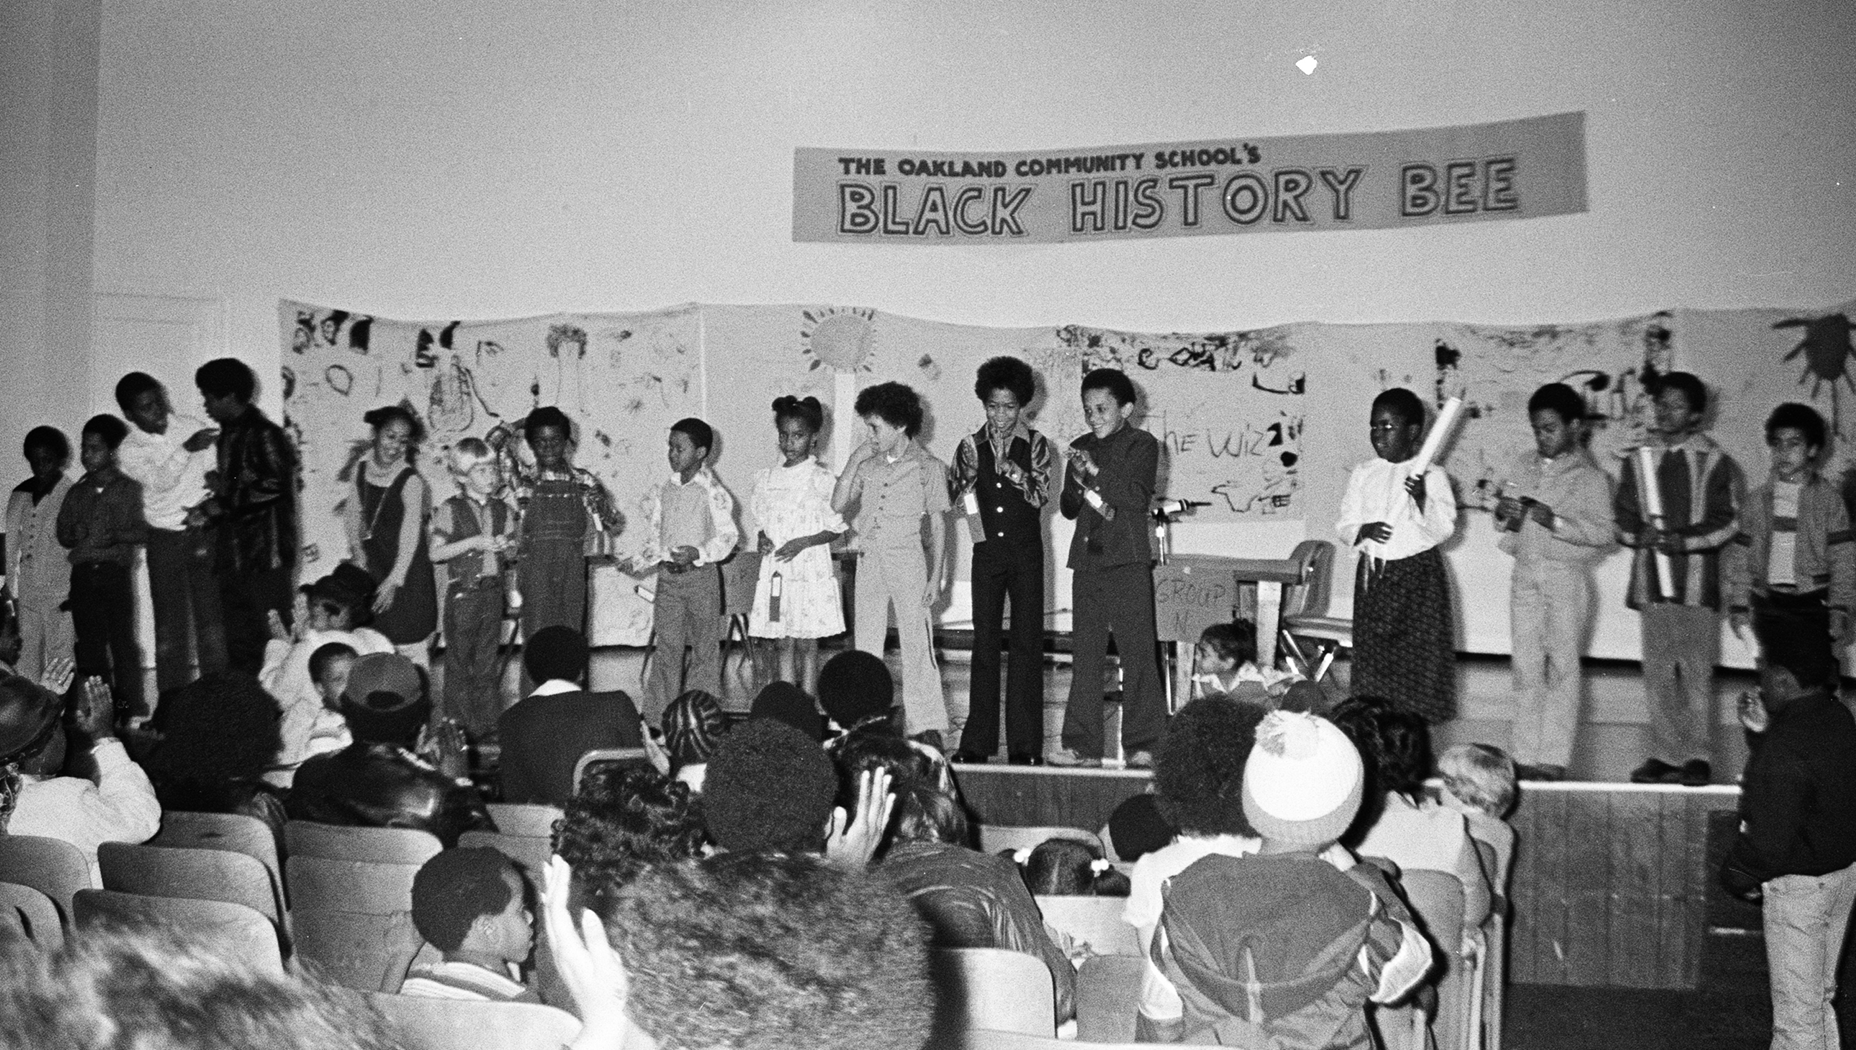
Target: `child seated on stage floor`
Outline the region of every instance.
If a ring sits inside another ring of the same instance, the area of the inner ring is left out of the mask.
[[[265,777],[270,783],[289,788],[296,767],[311,754],[308,741],[319,734],[326,736],[333,731],[326,713],[329,694],[315,678],[311,658],[323,647],[337,642],[358,655],[394,652],[393,643],[371,628],[356,626],[356,618],[371,605],[373,582],[364,569],[344,561],[330,574],[299,590],[293,616],[295,631],[288,630],[275,612],[270,614],[272,638],[266,645],[264,666],[258,680],[281,706],[279,768]]]
[[[1259,728],[1243,774],[1242,812],[1261,837],[1257,853],[1241,856],[1210,854],[1172,878],[1152,954],[1179,995],[1184,1011],[1174,1018],[1151,1017],[1144,1002],[1137,1030],[1143,1040],[1264,1046],[1372,1047],[1365,1004],[1395,1002],[1411,992],[1430,971],[1431,947],[1401,898],[1377,868],[1358,861],[1343,869],[1327,854],[1358,813],[1367,777],[1359,753],[1332,724],[1315,716],[1281,711],[1268,714]]]
[[[1400,387],[1381,392],[1372,403],[1368,435],[1377,458],[1353,467],[1344,493],[1337,528],[1344,542],[1360,550],[1355,589],[1352,694],[1381,697],[1435,725],[1455,717],[1457,696],[1452,605],[1446,568],[1438,547],[1454,534],[1457,504],[1447,474],[1433,463],[1420,477],[1411,470],[1425,429],[1425,406],[1417,395]]]
[[[534,941],[533,914],[528,901],[528,885],[514,864],[500,853],[486,846],[447,849],[428,860],[414,878],[411,895],[411,919],[420,936],[443,953],[443,962],[413,966],[400,988],[400,994],[453,1000],[539,1002],[537,995],[520,981],[521,968],[532,955]]]
[[[1292,683],[1302,680],[1300,675],[1273,667],[1265,669],[1257,667],[1257,643],[1255,622],[1241,618],[1231,623],[1210,624],[1203,630],[1194,651],[1193,697],[1221,694],[1275,708]]]

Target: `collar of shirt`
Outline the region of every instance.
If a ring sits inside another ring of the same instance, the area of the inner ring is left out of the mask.
[[[704,465],[695,471],[687,482],[683,481],[679,474],[674,471],[670,472],[667,479],[667,486],[671,488],[680,488],[698,484],[708,487],[713,478],[712,472],[708,466]]]
[[[1024,440],[1029,444],[1031,440],[1031,432],[1028,426],[1021,420],[1016,423],[1006,439],[1006,443],[1008,450],[1012,442],[1019,440]],[[998,445],[994,442],[990,425],[982,425],[974,434],[974,442],[993,444],[996,452]]]
[[[550,679],[537,686],[529,695],[534,696],[547,696],[580,691],[581,687],[574,683],[559,679]]]
[[[878,460],[886,466],[897,466],[911,459],[920,460],[926,456],[926,451],[914,438],[905,440],[901,453],[893,460],[885,456],[879,456]]]

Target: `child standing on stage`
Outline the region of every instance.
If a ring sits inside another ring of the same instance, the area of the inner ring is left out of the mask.
[[[620,517],[603,485],[589,472],[570,463],[572,425],[565,414],[554,406],[535,408],[525,420],[523,434],[537,462],[535,476],[517,487],[517,501],[521,516],[520,560],[518,574],[524,637],[531,637],[547,626],[564,626],[586,633],[587,557],[606,553],[604,541],[620,528]]]
[[[1724,559],[1731,626],[1743,638],[1749,625],[1763,652],[1781,635],[1830,655],[1834,667],[1837,648],[1849,639],[1856,594],[1856,550],[1845,506],[1836,487],[1823,478],[1815,466],[1828,438],[1825,422],[1815,410],[1803,404],[1788,403],[1778,406],[1767,419],[1766,434],[1772,461],[1771,480],[1754,491],[1741,509],[1740,528]]]
[[[739,538],[733,499],[706,464],[714,444],[714,431],[701,419],[683,418],[672,425],[666,443],[671,476],[651,492],[643,551],[630,563],[631,572],[657,571],[654,623],[656,649],[644,695],[644,717],[654,725],[672,700],[689,688],[721,695],[721,618],[723,609],[719,563],[733,553]],[[684,675],[684,645],[691,646],[688,674]]]
[[[1420,447],[1426,409],[1417,395],[1401,387],[1383,391],[1372,403],[1368,434],[1377,458],[1355,466],[1349,477],[1336,528],[1345,541],[1360,550],[1355,586],[1354,647],[1351,694],[1380,697],[1434,725],[1451,719],[1457,710],[1452,603],[1443,559],[1437,547],[1454,533],[1457,507],[1447,474],[1433,463],[1422,476],[1414,475],[1411,461]]]
[[[1652,522],[1646,510],[1636,451],[1627,457],[1613,507],[1620,542],[1636,551],[1626,603],[1640,612],[1642,665],[1650,713],[1651,756],[1631,773],[1633,782],[1703,786],[1710,782],[1715,704],[1713,670],[1720,654],[1720,554],[1735,534],[1744,485],[1739,467],[1701,430],[1709,399],[1705,384],[1689,372],[1669,372],[1655,392],[1654,474],[1663,512],[1661,523]],[[1663,579],[1661,565],[1667,565],[1670,579]]]
[[[504,566],[512,557],[516,533],[516,513],[506,500],[497,496],[503,482],[495,453],[480,438],[462,438],[448,453],[448,466],[461,491],[442,502],[433,515],[429,540],[431,560],[446,568],[444,683],[445,687],[443,715],[457,720],[475,740],[493,733],[502,709],[497,651],[505,605]]]
[[[1062,747],[1047,756],[1053,766],[1099,766],[1103,755],[1103,668],[1110,634],[1115,638],[1123,681],[1122,744],[1130,768],[1150,768],[1167,717],[1157,660],[1152,551],[1147,523],[1159,465],[1159,443],[1151,434],[1127,425],[1137,404],[1134,385],[1122,371],[1100,367],[1085,374],[1081,386],[1083,412],[1091,432],[1072,441],[1060,502],[1060,513],[1076,522],[1067,564],[1073,571],[1073,672],[1062,732]]]
[[[1007,753],[1014,764],[1041,764],[1043,745],[1042,634],[1044,607],[1044,542],[1042,510],[1047,502],[1055,455],[1053,443],[1023,422],[1023,413],[1035,395],[1035,375],[1028,364],[1014,357],[995,357],[979,366],[974,389],[986,413],[986,425],[961,439],[954,466],[953,495],[963,502],[973,534],[972,585],[974,621],[969,716],[953,761],[983,763],[998,749],[1000,692],[999,678],[1003,615],[1009,598],[1012,619],[1005,693]]]
[[[27,433],[22,450],[33,474],[10,493],[5,516],[5,597],[11,599],[20,645],[15,671],[35,681],[48,665],[73,655],[73,632],[70,613],[66,608],[70,587],[70,570],[57,536],[57,520],[72,483],[65,470],[71,449],[65,434],[50,426],[37,426]]]
[[[83,677],[100,676],[111,682],[118,725],[124,724],[132,714],[143,714],[143,674],[135,621],[132,576],[138,546],[146,540],[147,527],[143,511],[141,486],[116,469],[116,451],[127,434],[127,425],[116,416],[98,415],[89,420],[82,429],[80,459],[87,472],[73,485],[56,519],[58,541],[70,551],[69,602],[75,633],[76,672]]]
[[[1515,558],[1511,581],[1512,661],[1516,707],[1511,741],[1522,779],[1561,780],[1570,762],[1579,714],[1581,683],[1580,659],[1588,637],[1592,608],[1592,568],[1614,539],[1610,481],[1582,446],[1585,400],[1571,388],[1558,382],[1540,387],[1527,405],[1536,449],[1520,456],[1498,487],[1500,498],[1494,511],[1500,548]]]
[[[942,751],[950,722],[940,675],[933,656],[929,611],[946,586],[944,513],[949,507],[946,467],[914,441],[924,415],[918,393],[901,383],[887,382],[861,390],[853,406],[871,434],[852,454],[833,492],[832,507],[841,514],[854,505],[860,555],[855,586],[855,648],[883,658],[892,603],[902,657],[903,702],[907,733]],[[927,520],[928,545],[924,556],[922,521]]]
[[[827,545],[849,528],[831,502],[837,478],[813,457],[817,438],[823,424],[823,409],[817,398],[784,396],[772,403],[782,465],[761,469],[755,476],[750,507],[760,530],[757,546],[762,558],[749,624],[752,637],[776,639],[779,656],[778,677],[811,692],[818,673],[818,639],[844,632],[841,592]]]

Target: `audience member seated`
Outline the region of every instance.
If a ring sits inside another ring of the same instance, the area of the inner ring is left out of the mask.
[[[940,750],[918,740],[904,737],[902,708],[896,704],[894,681],[886,664],[874,654],[854,649],[840,652],[826,662],[819,676],[819,702],[833,723],[843,731],[827,743],[827,750],[835,756],[853,739],[878,734],[889,735],[903,740],[916,751],[929,770],[932,780],[942,791],[958,796],[946,755]]]
[[[1273,712],[1258,725],[1242,779],[1241,807],[1260,837],[1257,851],[1241,856],[1208,854],[1171,879],[1152,956],[1183,1001],[1182,1016],[1154,1018],[1143,1012],[1138,1028],[1144,1040],[1271,1047],[1371,1048],[1374,1044],[1365,1011],[1366,1004],[1394,1002],[1410,993],[1427,976],[1432,958],[1428,944],[1400,897],[1377,868],[1360,862],[1341,868],[1329,854],[1360,808],[1366,776],[1359,756],[1343,734],[1323,719],[1299,713]]]
[[[1370,791],[1350,835],[1359,856],[1385,858],[1401,870],[1420,869],[1453,873],[1462,883],[1465,891],[1464,930],[1475,931],[1488,917],[1492,902],[1492,873],[1484,873],[1463,813],[1425,798],[1423,784],[1429,773],[1430,751],[1427,725],[1421,718],[1373,698],[1352,697],[1336,707],[1334,722],[1352,741],[1366,763]],[[1454,951],[1461,946],[1439,946]]]
[[[76,701],[72,729],[86,745],[95,771],[91,778],[62,775],[67,757],[67,733],[60,720],[65,703],[58,695],[20,676],[0,678],[0,833],[57,838],[78,846],[90,864],[94,884],[101,886],[96,849],[104,842],[143,843],[159,831],[161,808],[147,775],[128,755],[113,733],[113,699],[100,678],[87,678]]]
[[[662,730],[666,749],[672,762],[672,774],[677,781],[688,786],[691,792],[701,795],[709,759],[726,729],[726,722],[718,700],[709,692],[700,689],[687,691],[668,704],[662,719]]]
[[[786,723],[816,742],[822,742],[825,737],[825,718],[819,712],[813,699],[797,686],[788,682],[775,680],[763,687],[751,703],[749,719],[770,718]]]
[[[1111,856],[1125,862],[1134,862],[1146,855],[1170,844],[1177,835],[1177,830],[1161,812],[1151,785],[1148,791],[1125,800],[1112,812],[1108,822],[1100,831],[1100,836],[1109,849]]]
[[[523,663],[530,679],[540,684],[527,696],[502,713],[498,719],[503,797],[508,802],[564,806],[573,797],[573,773],[581,756],[593,749],[642,747],[641,719],[630,697],[622,691],[588,692],[583,687],[588,665],[588,645],[582,633],[569,627],[555,626],[542,629],[524,643]]]
[[[1024,850],[1022,859],[1016,859],[1027,887],[1034,896],[1082,896],[1127,897],[1130,885],[1127,876],[1115,870],[1092,844],[1075,839],[1058,837],[1049,839],[1034,848]]]
[[[214,944],[172,929],[131,931],[111,927],[65,941],[64,948],[45,954],[23,939],[0,943],[0,1047],[71,1050],[253,1050],[395,1050],[399,1045],[378,1017],[350,993],[301,977],[261,973],[223,954]]]
[[[289,818],[336,825],[413,828],[433,833],[449,849],[464,831],[496,829],[469,779],[449,777],[411,751],[432,710],[420,669],[398,654],[369,654],[355,660],[342,700],[342,712],[355,742],[341,751],[313,756],[300,767],[285,806]]]
[[[413,879],[411,918],[420,936],[442,953],[442,962],[413,965],[400,988],[400,994],[456,1000],[539,1002],[538,998],[519,978],[534,948],[534,918],[527,883],[512,861],[491,847],[447,849],[428,860]]]
[[[319,729],[327,731],[325,692],[319,687],[311,657],[326,645],[341,644],[357,655],[394,652],[393,644],[372,628],[357,626],[369,614],[375,583],[363,568],[344,562],[328,575],[298,590],[293,627],[287,630],[274,611],[270,617],[271,639],[266,645],[259,681],[276,699],[282,711],[277,769],[266,779],[279,787],[288,788],[297,766],[312,753],[309,744]]]
[[[709,762],[702,802],[703,817],[711,840],[719,849],[735,852],[766,850],[790,853],[821,853],[830,861],[859,871],[867,867],[882,841],[894,801],[888,771],[878,768],[859,775],[854,805],[834,806],[840,779],[823,749],[795,728],[773,719],[752,719],[728,733]]]
[[[282,795],[262,778],[277,755],[279,710],[276,700],[247,674],[220,670],[173,690],[163,698],[163,733],[148,750],[143,763],[164,811],[242,814],[255,817],[268,824],[280,841],[285,816]]]
[[[569,801],[554,831],[554,852],[568,862],[585,885],[614,887],[626,884],[649,864],[703,856],[707,840],[699,807],[688,786],[651,771],[632,768],[599,767],[589,772],[578,795]]]
[[[341,698],[354,662],[360,655],[346,643],[332,642],[318,647],[310,656],[309,670],[322,706],[315,714],[309,728],[304,757],[343,749],[353,742],[345,720],[341,714]]]
[[[1473,743],[1450,747],[1438,759],[1438,773],[1443,781],[1442,805],[1464,815],[1471,839],[1488,844],[1498,858],[1512,855],[1516,833],[1506,819],[1513,807],[1517,794],[1517,768],[1508,753],[1489,745]],[[1500,879],[1502,872],[1488,870],[1492,889],[1498,896],[1506,890]]]
[[[877,870],[905,894],[930,926],[933,946],[951,948],[1002,948],[1041,957],[1053,976],[1057,1024],[1075,1015],[1075,971],[1063,949],[1050,939],[1037,906],[1013,861],[968,848],[969,828],[957,802],[927,783],[904,784],[898,791],[900,814],[894,842]]]
[[[921,923],[895,890],[874,877],[803,855],[763,851],[651,866],[621,893],[601,894],[577,927],[569,915],[570,870],[558,859],[550,868],[547,919],[550,946],[585,1024],[571,1050],[645,1050],[659,1046],[733,1050],[780,1047],[810,1050],[921,1050],[931,1031],[934,999]]]

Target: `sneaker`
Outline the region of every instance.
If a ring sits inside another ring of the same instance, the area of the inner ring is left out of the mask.
[[[1150,770],[1154,768],[1154,757],[1151,751],[1143,750],[1137,750],[1128,756],[1126,762],[1126,768],[1133,769]]]
[[[1684,786],[1691,787],[1700,787],[1707,786],[1711,783],[1712,775],[1711,765],[1707,760],[1699,759],[1686,761],[1678,772],[1678,782]]]
[[[1650,758],[1630,773],[1630,782],[1642,784],[1676,783],[1680,781],[1682,769],[1656,758]]]
[[[1101,768],[1102,760],[1098,757],[1087,756],[1067,748],[1058,748],[1046,754],[1046,761],[1049,765],[1057,767],[1082,768]]]
[[[1548,764],[1535,765],[1521,764],[1516,769],[1517,779],[1523,781],[1548,782],[1557,782],[1563,780],[1566,775],[1566,767],[1558,765]]]

